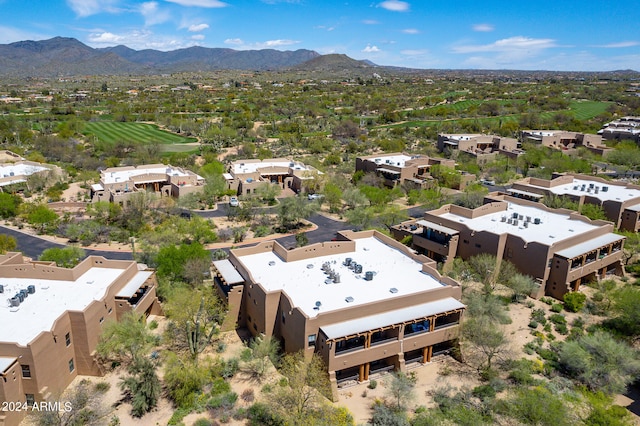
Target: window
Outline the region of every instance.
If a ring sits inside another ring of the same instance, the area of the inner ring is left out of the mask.
[[[314,334],[310,335],[308,335],[308,347],[316,346],[315,345],[316,339],[316,335]]]
[[[285,314],[283,311],[281,315],[282,323],[284,324],[286,322],[285,318]]]
[[[65,340],[66,346],[70,346],[71,342],[71,340],[70,333],[66,333],[65,338]]]
[[[27,403],[29,406],[33,406],[35,403],[35,399],[34,394],[25,394],[25,398]]]
[[[73,358],[71,359],[70,359],[68,363],[69,367],[69,369],[70,373],[74,371],[75,369],[74,362]]]
[[[28,365],[21,365],[22,371],[22,377],[25,378],[31,378],[30,366]]]

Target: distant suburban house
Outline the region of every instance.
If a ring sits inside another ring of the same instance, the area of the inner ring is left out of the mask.
[[[622,259],[625,237],[614,233],[613,223],[605,221],[594,221],[569,210],[548,208],[542,204],[492,192],[485,199],[485,205],[472,209],[450,204],[425,213],[424,218],[405,222],[392,228],[392,234],[398,241],[411,235],[413,248],[449,268],[456,256],[466,260],[475,255],[486,253],[496,256],[499,262],[505,260],[512,262],[519,271],[534,278],[540,285],[535,297],[545,294],[561,299],[566,292],[579,290],[581,285],[604,277],[609,274],[623,275]]]
[[[434,186],[435,182],[430,173],[431,166],[438,165],[454,169],[456,161],[448,159],[423,155],[417,155],[402,153],[397,153],[389,153],[358,157],[356,159],[356,171],[361,171],[375,173],[384,179],[384,184],[389,187],[394,187],[398,185],[402,185],[419,189],[426,189]],[[459,189],[463,189],[470,182],[476,181],[475,175],[469,174],[462,174],[461,181]]]
[[[27,190],[30,176],[40,175],[44,177],[48,175],[55,177],[62,177],[62,169],[56,165],[44,164],[26,160],[22,157],[10,151],[0,151],[0,190],[6,192],[11,192],[17,188],[16,184],[26,184]]]
[[[640,142],[640,117],[632,116],[627,116],[613,121],[606,124],[603,127],[598,133],[606,140],[631,140],[636,142]]]
[[[103,201],[124,204],[135,194],[139,192],[150,191],[161,196],[179,198],[187,194],[199,192],[203,189],[205,182],[204,178],[188,170],[163,164],[131,166],[109,168],[101,171],[100,182],[91,186],[91,202]]]
[[[434,356],[450,350],[457,345],[460,321],[465,307],[460,301],[461,288],[458,282],[439,273],[433,260],[421,255],[389,237],[376,231],[341,231],[336,240],[288,250],[276,241],[266,241],[251,247],[231,250],[229,259],[213,262],[212,275],[221,296],[228,302],[230,323],[247,329],[254,335],[263,335],[276,338],[286,353],[302,351],[308,356],[318,353],[327,365],[334,398],[340,387],[372,379],[389,370],[406,371],[413,366],[430,362]]]
[[[55,402],[70,383],[79,375],[99,376],[103,374],[95,352],[104,321],[119,320],[126,312],[135,311],[148,315],[162,313],[157,297],[155,273],[134,261],[108,260],[99,256],[90,256],[72,269],[57,267],[55,263],[31,261],[24,258],[21,253],[8,253],[0,256],[0,296],[4,296],[8,302],[0,307],[0,401],[32,405],[41,402]],[[0,410],[0,426],[17,426],[26,414],[25,410]]]
[[[613,222],[616,228],[636,232],[640,230],[640,186],[623,182],[612,181],[592,176],[576,174],[553,174],[551,180],[542,179],[529,177],[515,182],[508,191],[511,195],[521,198],[539,201],[546,195],[567,196],[581,206],[586,203],[598,205],[602,207],[608,219]]]
[[[437,148],[441,152],[449,151],[450,152],[456,151],[474,157],[478,162],[482,163],[494,160],[498,154],[502,154],[511,158],[516,158],[524,153],[520,148],[520,143],[517,139],[493,135],[475,134],[438,134]]]
[[[265,183],[270,183],[278,185],[283,189],[288,188],[296,192],[305,192],[307,187],[307,183],[323,173],[313,167],[294,160],[283,158],[277,158],[275,159],[267,159],[261,160],[257,159],[239,160],[232,163],[224,175],[226,180],[228,189],[236,190],[238,195],[247,195],[255,192],[257,187]]]
[[[583,147],[596,154],[604,157],[613,150],[602,143],[603,139],[601,135],[587,134],[583,133],[558,130],[522,130],[520,133],[521,142],[529,142],[556,149],[568,154],[575,153],[579,147]]]

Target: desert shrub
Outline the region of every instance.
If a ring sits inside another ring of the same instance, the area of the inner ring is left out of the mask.
[[[531,320],[528,325],[528,327],[529,327],[533,329],[537,328],[539,324],[538,323],[537,321],[533,320]]]
[[[95,390],[98,392],[103,393],[107,392],[110,388],[111,386],[108,382],[100,381],[95,384]]]
[[[377,387],[378,383],[376,380],[373,379],[369,381],[368,388],[371,389],[375,389]]]
[[[561,312],[563,309],[563,308],[562,304],[558,303],[553,303],[551,307],[551,311],[557,313]]]
[[[552,314],[549,318],[550,321],[555,324],[565,324],[567,323],[566,318],[564,315],[560,314]]]
[[[542,309],[534,309],[531,313],[531,319],[543,325],[547,323],[545,311]]]
[[[564,304],[565,309],[571,312],[577,312],[581,311],[584,307],[586,300],[586,294],[579,292],[570,292],[565,294],[563,298]]]

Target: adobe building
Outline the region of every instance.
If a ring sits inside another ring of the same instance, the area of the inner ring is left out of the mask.
[[[413,155],[402,153],[388,153],[359,157],[356,158],[356,171],[362,171],[370,173],[375,173],[384,179],[384,184],[389,187],[394,187],[401,184],[419,189],[426,189],[435,186],[435,182],[433,178],[430,174],[430,170],[433,165],[438,165],[450,168],[455,170],[455,161],[448,159],[435,157],[431,157],[424,155]],[[455,189],[464,189],[469,182],[475,181],[476,177],[472,174],[461,174],[461,180],[460,187]]]
[[[57,267],[54,263],[25,260],[20,252],[0,255],[0,294],[7,302],[0,305],[0,401],[26,403],[30,405],[44,401],[55,401],[77,375],[102,375],[95,351],[104,321],[120,319],[126,312],[134,311],[147,314],[160,314],[161,310],[157,299],[155,273],[132,261],[108,260],[99,256],[90,256],[72,269]],[[0,426],[17,426],[27,413],[23,411],[0,411]]]
[[[626,140],[635,141],[636,143],[640,142],[640,117],[628,116],[613,121],[606,124],[597,132],[606,140]]]
[[[123,205],[136,193],[150,191],[161,196],[179,198],[187,194],[201,192],[204,186],[205,179],[189,170],[162,164],[155,164],[151,165],[129,166],[108,168],[101,171],[100,182],[91,186],[91,202],[106,201]]]
[[[303,350],[308,357],[317,352],[327,365],[334,396],[339,387],[352,383],[366,381],[377,374],[391,370],[405,371],[409,368],[430,362],[433,356],[451,349],[457,342],[460,321],[465,307],[460,301],[461,289],[459,283],[438,273],[435,262],[377,231],[342,231],[337,240],[288,250],[276,241],[263,242],[251,247],[231,250],[229,259],[214,262],[212,274],[218,290],[228,303],[231,318],[240,327],[246,327],[252,334],[276,337],[287,354]]]
[[[521,142],[530,142],[561,151],[566,154],[572,154],[576,153],[579,147],[583,147],[595,154],[605,157],[614,150],[603,144],[601,135],[587,134],[583,133],[558,130],[524,130],[520,132],[520,138]]]
[[[423,219],[407,221],[392,228],[392,235],[399,240],[411,234],[413,248],[448,267],[456,256],[465,260],[475,255],[488,253],[496,256],[499,262],[503,259],[510,261],[521,273],[533,277],[540,285],[535,297],[545,294],[561,299],[566,292],[579,290],[580,285],[602,278],[609,274],[622,275],[624,237],[613,233],[613,224],[605,221],[593,221],[567,209],[551,209],[539,203],[493,193],[486,197],[484,205],[475,209],[449,204],[438,209],[426,212]]]
[[[613,222],[616,228],[633,232],[640,230],[640,186],[623,182],[610,181],[598,177],[576,174],[560,174],[554,173],[551,180],[535,178],[526,178],[516,182],[506,191],[511,195],[521,198],[539,201],[547,195],[565,196],[578,203],[580,207],[586,203],[599,205],[604,209],[607,219]]]
[[[28,183],[29,177],[33,175],[48,175],[54,177],[62,177],[62,169],[54,165],[44,164],[26,160],[22,157],[10,151],[0,151],[0,191],[7,192],[13,192],[17,187],[13,185]]]
[[[232,163],[229,167],[228,172],[224,174],[227,184],[228,189],[236,190],[238,195],[248,195],[254,193],[259,186],[265,183],[277,184],[283,189],[289,188],[296,192],[306,192],[307,182],[314,179],[323,173],[312,167],[299,162],[288,159],[281,158],[279,159],[267,159],[263,160],[255,159],[239,160]]]
[[[520,143],[517,139],[493,135],[475,134],[438,134],[437,147],[440,152],[451,151],[449,152],[457,151],[473,157],[479,162],[482,163],[495,160],[498,154],[502,154],[512,158],[516,158],[524,153],[520,148]]]

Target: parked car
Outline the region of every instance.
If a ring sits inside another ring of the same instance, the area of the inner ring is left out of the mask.
[[[309,199],[307,200],[316,200],[321,198],[324,196],[321,194],[308,194],[307,198]]]
[[[239,205],[239,201],[237,197],[233,196],[231,198],[230,196],[229,205],[232,207],[238,207]]]

